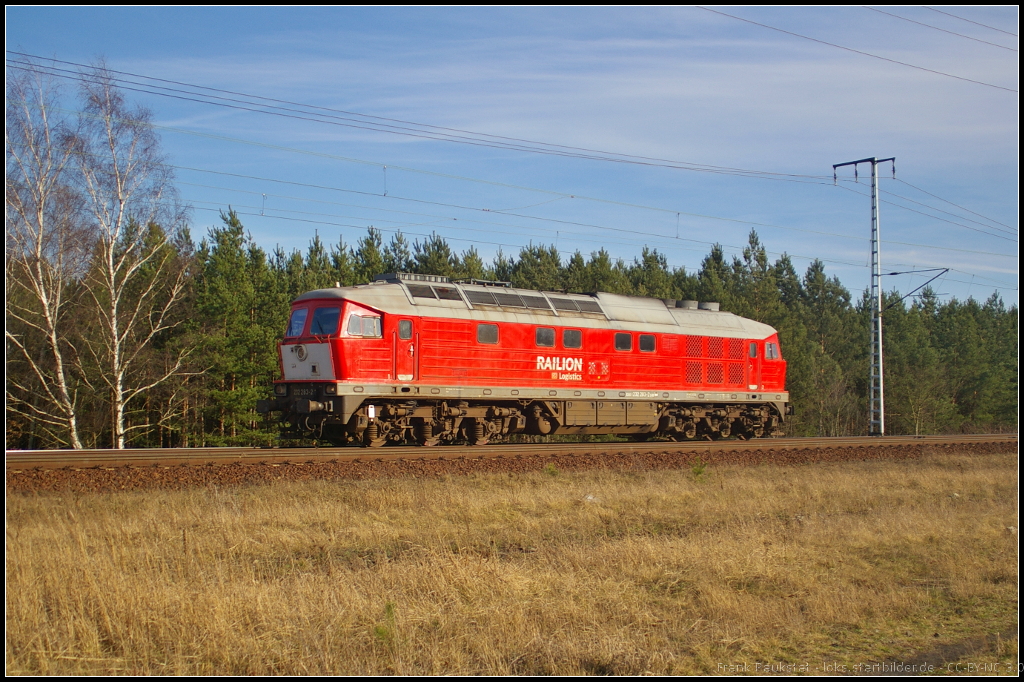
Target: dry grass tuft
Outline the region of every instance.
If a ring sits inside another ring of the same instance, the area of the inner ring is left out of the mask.
[[[1017,459],[1012,454],[793,467],[705,467],[701,471],[557,472],[453,478],[329,482],[176,492],[7,497],[7,674],[563,674],[720,673],[742,664],[808,665],[807,673],[827,672],[820,666],[909,659],[936,646],[982,635],[1017,631]],[[1016,671],[1017,641],[1004,635],[992,651],[972,654]]]

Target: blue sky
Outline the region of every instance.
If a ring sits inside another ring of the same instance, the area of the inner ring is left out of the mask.
[[[79,64],[103,58],[113,70],[382,118],[612,153],[616,161],[537,153],[382,132],[369,118],[334,120],[285,117],[136,92],[128,94],[152,110],[183,199],[192,205],[193,235],[200,238],[228,204],[237,208],[254,238],[266,248],[304,249],[316,232],[328,243],[355,243],[369,225],[416,240],[436,231],[459,251],[474,246],[488,262],[499,248],[514,255],[524,244],[555,244],[564,256],[605,248],[615,257],[631,262],[646,245],[665,254],[670,265],[696,270],[713,243],[722,243],[728,256],[739,255],[753,227],[772,256],[789,253],[800,273],[817,257],[856,294],[868,284],[870,209],[866,165],[856,185],[848,167],[833,187],[831,165],[867,157],[896,157],[897,181],[881,166],[883,270],[953,269],[934,286],[944,296],[987,298],[996,289],[1008,304],[1018,302],[1019,61],[1017,7],[877,8],[896,17],[866,8],[711,8],[764,26],[698,8],[7,8],[6,49]],[[931,275],[886,277],[885,288],[908,292]],[[873,55],[869,56],[773,30],[765,25]],[[702,166],[636,163],[638,156]]]

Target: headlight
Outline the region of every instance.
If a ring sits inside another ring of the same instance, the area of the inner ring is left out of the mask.
[[[327,384],[324,388],[325,394],[330,395],[337,395],[337,384]]]
[[[276,395],[282,396],[286,396],[288,392],[287,384],[279,383],[280,384],[275,384],[274,391]]]

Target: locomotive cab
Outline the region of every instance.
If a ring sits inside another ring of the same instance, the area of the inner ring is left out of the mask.
[[[347,300],[333,301],[313,301],[294,305],[285,336],[280,345],[281,369],[281,383],[303,381],[390,380],[392,372],[387,362],[390,354],[384,340],[383,326],[384,316],[380,312]]]
[[[284,339],[279,345],[281,361],[281,375],[285,381],[301,381],[332,380],[336,378],[335,363],[331,346],[331,339],[337,335],[342,308],[338,303],[296,306],[292,311]]]

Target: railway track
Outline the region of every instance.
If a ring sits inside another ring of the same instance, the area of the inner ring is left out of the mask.
[[[354,462],[401,460],[445,460],[520,457],[524,456],[662,452],[667,453],[688,452],[710,454],[718,452],[761,450],[784,451],[796,449],[871,448],[907,445],[949,445],[1017,442],[1017,434],[962,436],[913,436],[767,439],[671,442],[622,442],[503,444],[484,446],[447,446],[432,448],[413,446],[371,450],[360,448],[234,448],[230,447],[174,449],[27,450],[6,452],[6,470],[40,469],[200,465]]]
[[[773,464],[788,465],[827,461],[914,458],[934,453],[1017,452],[1018,434],[989,435],[804,438],[671,442],[611,442],[506,444],[485,446],[397,447],[382,449],[342,448],[210,448],[176,449],[7,451],[7,492],[72,490],[76,491],[190,487],[200,485],[231,485],[274,481],[393,476],[431,476],[480,472],[519,472],[553,466],[562,471],[598,468],[629,469],[668,469],[689,466],[699,460],[711,464]]]

